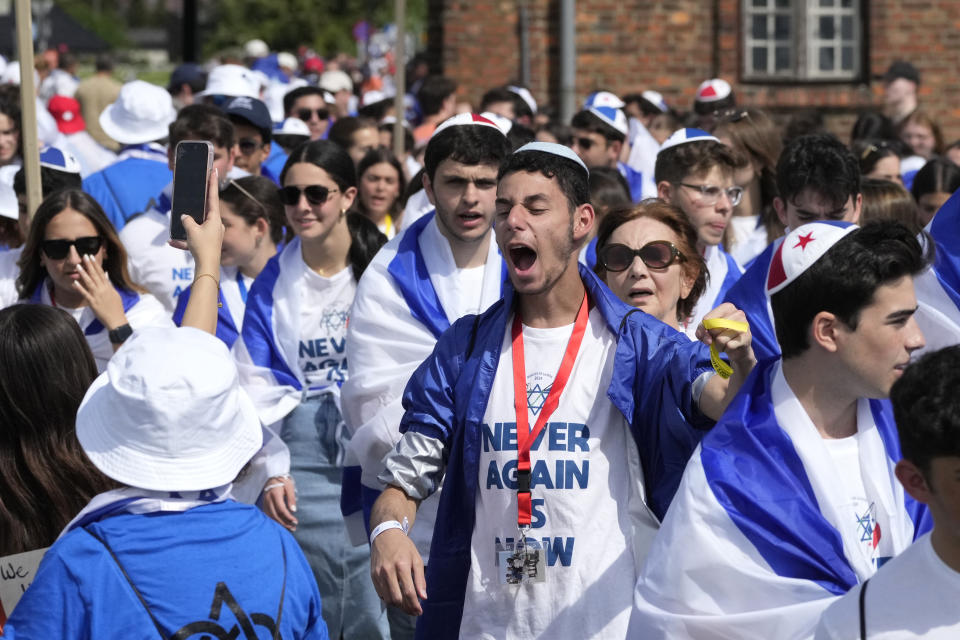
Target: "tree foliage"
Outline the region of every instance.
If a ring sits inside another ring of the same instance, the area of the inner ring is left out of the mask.
[[[210,34],[205,43],[205,50],[208,54],[221,49],[239,45],[252,38],[261,38],[274,50],[296,51],[298,46],[307,45],[325,57],[340,52],[355,53],[356,47],[352,31],[357,21],[366,20],[376,28],[394,21],[394,2],[386,0],[219,0],[210,19]],[[426,23],[426,0],[408,0],[407,5],[407,29],[415,33],[423,31]]]

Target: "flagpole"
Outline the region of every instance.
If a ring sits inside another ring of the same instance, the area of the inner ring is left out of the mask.
[[[38,134],[36,104],[36,89],[34,79],[34,60],[30,0],[16,0],[15,8],[17,45],[21,76],[20,87],[21,114],[20,143],[25,178],[28,214],[30,221],[42,201],[42,194],[40,178]]]

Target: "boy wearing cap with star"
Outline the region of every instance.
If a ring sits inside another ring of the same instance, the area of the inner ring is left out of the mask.
[[[666,140],[657,156],[655,168],[655,179],[659,198],[680,208],[698,232],[697,249],[703,257],[708,271],[707,287],[693,310],[686,332],[693,337],[699,323],[705,314],[719,305],[728,291],[741,276],[742,270],[733,258],[723,250],[721,244],[735,207],[742,196],[742,188],[734,185],[735,160],[732,152],[715,137],[700,129],[687,128],[676,131]]]
[[[642,638],[705,637],[770,638],[810,638],[823,610],[838,596],[870,577],[886,561],[904,550],[929,527],[925,508],[910,497],[896,481],[894,468],[902,455],[888,399],[891,388],[925,340],[913,316],[917,307],[912,278],[926,267],[927,258],[909,230],[894,222],[878,222],[861,229],[848,223],[816,222],[794,229],[776,249],[766,285],[784,358],[760,363],[717,425],[704,438],[687,467],[677,493],[637,583],[631,632]]]
[[[587,166],[568,147],[547,143],[531,143],[515,151],[499,168],[495,234],[513,287],[485,313],[463,317],[440,337],[434,350],[413,375],[405,390],[401,440],[387,458],[380,480],[388,485],[372,508],[371,571],[379,594],[390,604],[422,616],[417,623],[417,638],[494,637],[626,637],[633,585],[659,516],[669,501],[659,491],[676,470],[663,468],[663,456],[719,415],[752,365],[748,332],[715,332],[736,368],[730,382],[705,373],[706,350],[655,319],[622,303],[586,268],[578,266],[578,253],[591,231],[595,215],[589,199]],[[415,517],[418,502],[433,493],[442,477],[444,483],[427,568],[405,531]],[[725,306],[716,315],[742,318],[736,310]]]

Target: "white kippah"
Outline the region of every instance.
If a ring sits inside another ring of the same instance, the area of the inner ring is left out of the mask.
[[[494,122],[487,118],[479,114],[471,113],[460,113],[446,120],[438,126],[432,134],[431,138],[435,137],[443,131],[451,127],[467,125],[474,126],[487,126],[492,128],[503,134],[503,130]]]
[[[569,147],[555,143],[537,141],[528,143],[517,149],[514,154],[525,152],[541,152],[556,155],[571,160],[581,166],[585,172],[589,175],[589,169],[576,153],[572,151]]]

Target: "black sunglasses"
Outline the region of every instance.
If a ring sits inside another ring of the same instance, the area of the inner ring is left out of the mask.
[[[295,186],[287,186],[279,189],[279,194],[281,202],[285,205],[293,206],[299,203],[301,191],[305,195],[308,202],[312,205],[321,205],[325,203],[331,193],[338,191],[338,189],[330,189],[324,186],[318,185],[310,185],[302,189]]]
[[[575,137],[574,141],[579,147],[585,151],[589,151],[589,149],[594,145],[595,141],[589,138],[579,137]]]
[[[262,142],[253,138],[243,138],[238,141],[238,146],[240,150],[244,155],[248,155],[263,147],[264,146]]]
[[[71,247],[75,247],[79,256],[88,255],[93,255],[98,253],[103,243],[102,237],[98,236],[91,236],[89,237],[82,237],[72,240],[60,239],[44,240],[41,244],[42,250],[47,257],[54,260],[58,260],[66,258],[69,253]]]
[[[330,118],[329,110],[325,108],[312,109],[306,108],[302,108],[297,110],[296,114],[299,119],[307,123],[315,112],[318,119],[321,120],[326,120]]]
[[[622,244],[612,244],[604,246],[600,251],[598,255],[600,262],[607,271],[618,272],[628,269],[632,264],[635,257],[639,256],[646,266],[653,269],[662,269],[683,258],[676,246],[666,241],[658,240],[648,243],[639,249],[634,249]]]

